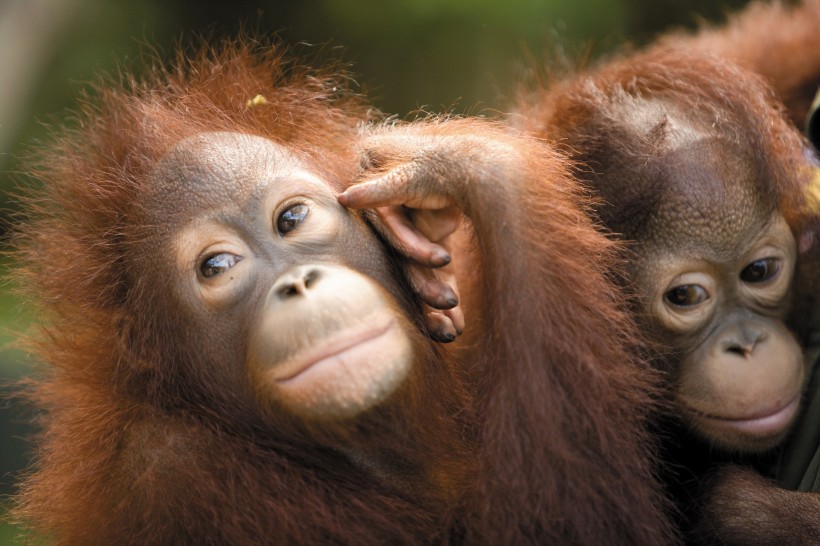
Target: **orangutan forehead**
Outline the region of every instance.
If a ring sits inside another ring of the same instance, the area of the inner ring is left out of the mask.
[[[646,239],[653,244],[673,244],[677,247],[683,246],[706,251],[717,256],[729,255],[746,246],[772,219],[772,211],[766,211],[759,207],[745,209],[733,206],[718,207],[710,203],[699,203],[696,198],[689,201],[681,200],[662,204],[652,217],[647,227]]]
[[[658,198],[650,211],[643,238],[662,244],[669,242],[688,245],[720,254],[733,251],[770,220],[777,203],[769,201],[771,192],[762,195],[760,188],[767,185],[763,171],[751,152],[731,134],[724,134],[693,116],[685,117],[679,107],[654,99],[638,99],[633,102],[634,111],[625,114],[625,127],[641,136],[644,161],[643,175],[638,183],[644,192],[657,193]]]
[[[723,248],[715,250],[730,252],[769,221],[777,207],[777,202],[767,202],[767,198],[758,191],[760,173],[751,160],[735,153],[717,139],[706,139],[675,150],[667,155],[662,175],[667,184],[650,224],[659,234],[666,233],[679,240],[701,241],[712,246],[719,243]]]
[[[161,215],[170,214],[183,214],[187,211],[201,211],[205,207],[221,206],[225,207],[240,206],[260,193],[260,189],[285,172],[297,168],[298,162],[285,148],[263,137],[239,133],[215,132],[200,134],[180,142],[158,162],[151,176],[143,200],[146,209]]]

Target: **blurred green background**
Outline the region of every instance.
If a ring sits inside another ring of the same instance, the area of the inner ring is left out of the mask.
[[[487,110],[503,110],[515,81],[527,72],[522,68],[562,55],[574,60],[588,54],[594,57],[626,41],[641,44],[671,26],[693,26],[697,19],[720,20],[726,12],[746,3],[742,0],[347,0],[264,1],[170,0],[0,0],[0,245],[5,244],[9,219],[17,207],[9,193],[28,181],[20,174],[27,167],[16,158],[45,135],[47,125],[58,125],[73,104],[80,90],[98,73],[135,60],[148,44],[169,55],[178,39],[201,34],[217,37],[244,28],[260,34],[278,34],[284,42],[341,48],[332,54],[349,62],[357,80],[379,109],[403,116],[420,108],[472,113]],[[4,270],[11,264],[0,259],[0,387],[7,394],[11,383],[29,370],[25,355],[12,347],[15,332],[29,323],[24,306],[13,298]],[[23,438],[30,433],[24,408],[10,400],[0,404],[0,497],[12,493],[15,473],[25,466],[29,454]],[[0,527],[0,545],[14,543],[11,527]]]

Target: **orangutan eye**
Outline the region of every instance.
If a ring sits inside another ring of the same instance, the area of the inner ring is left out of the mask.
[[[281,235],[285,235],[297,227],[306,217],[309,211],[308,206],[304,204],[296,204],[287,209],[280,214],[276,222],[277,231]]]
[[[741,272],[740,277],[744,282],[751,283],[759,283],[767,281],[773,278],[779,273],[781,265],[777,258],[767,258],[754,261],[750,264]]]
[[[226,271],[238,263],[242,258],[239,256],[229,253],[219,253],[204,260],[200,267],[200,271],[203,277],[208,278],[214,277]]]
[[[702,286],[695,284],[688,284],[675,287],[668,291],[665,295],[667,302],[676,307],[689,307],[697,305],[709,299],[709,295]]]

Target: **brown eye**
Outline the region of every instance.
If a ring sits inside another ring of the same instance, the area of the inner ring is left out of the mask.
[[[200,271],[203,277],[210,278],[225,272],[232,267],[242,259],[241,257],[230,253],[219,253],[208,258],[200,265]]]
[[[296,228],[307,216],[309,210],[306,204],[295,204],[281,213],[276,222],[277,231],[280,235],[284,235]]]
[[[754,261],[750,264],[741,272],[740,277],[744,282],[751,283],[760,283],[774,278],[780,270],[780,261],[775,258],[766,258]]]
[[[696,284],[689,284],[675,287],[668,291],[665,295],[665,299],[672,305],[678,307],[687,307],[697,305],[707,300],[709,296],[705,289],[701,286]]]

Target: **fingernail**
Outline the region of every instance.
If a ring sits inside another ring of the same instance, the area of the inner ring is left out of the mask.
[[[458,298],[449,287],[445,285],[444,288],[448,294],[438,296],[434,301],[427,303],[435,309],[440,310],[445,310],[455,308],[458,304]]]
[[[457,298],[453,297],[448,297],[443,299],[442,304],[443,302],[442,309],[451,309],[457,306],[458,302]]]
[[[434,334],[435,339],[443,343],[450,343],[456,339],[456,335],[451,332],[439,331]]]
[[[451,256],[447,252],[442,249],[436,249],[433,254],[431,258],[431,264],[435,266],[440,267],[449,264],[451,260]]]

